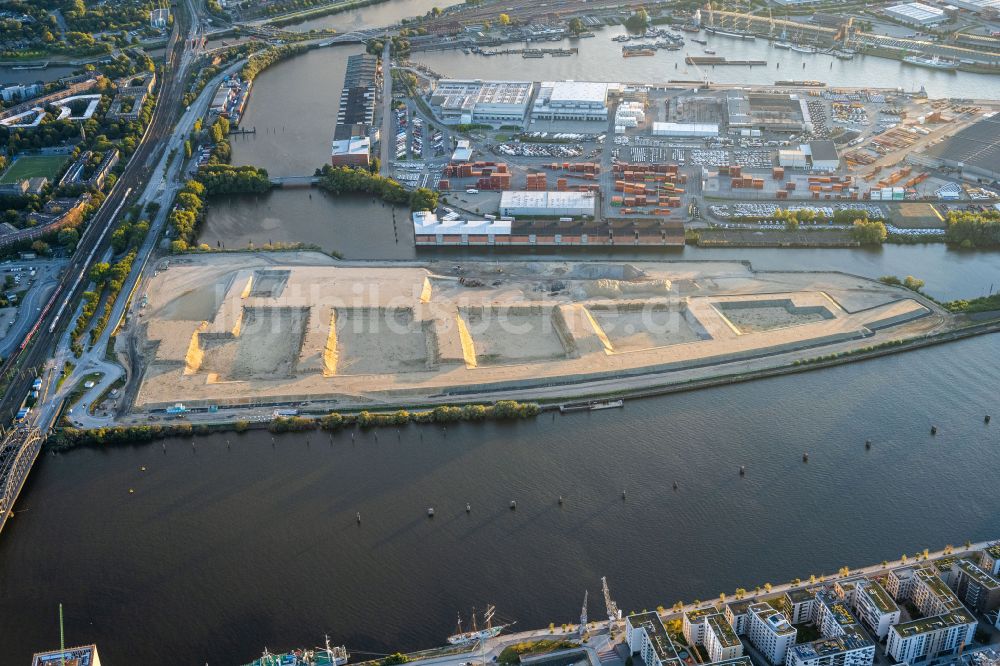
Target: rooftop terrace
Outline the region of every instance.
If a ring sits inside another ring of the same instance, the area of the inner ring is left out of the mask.
[[[710,615],[706,620],[709,628],[714,634],[719,643],[725,648],[734,647],[741,644],[739,639],[728,620],[721,614]]]
[[[647,633],[658,658],[663,662],[678,660],[676,651],[658,614],[654,611],[629,616],[629,621],[633,627],[642,627]]]
[[[749,607],[749,611],[768,624],[772,631],[776,634],[781,635],[794,634],[796,631],[787,620],[784,615],[768,604],[764,603],[754,603]]]
[[[866,596],[873,604],[877,609],[884,613],[892,613],[899,610],[898,606],[892,598],[877,580],[871,580],[868,584],[860,587],[860,592]]]
[[[953,611],[964,610],[964,607],[951,589],[929,568],[920,568],[916,573],[918,580],[922,581],[929,589],[948,609]]]
[[[968,560],[960,560],[958,564],[959,569],[983,588],[991,590],[996,589],[1000,586],[1000,582],[995,578],[970,561]]]
[[[806,588],[798,588],[789,590],[785,593],[791,602],[796,604],[808,601],[814,599],[816,595],[814,590]]]
[[[938,630],[954,626],[976,622],[973,616],[965,608],[961,610],[950,612],[940,615],[915,620],[893,626],[892,630],[897,632],[903,638]]]

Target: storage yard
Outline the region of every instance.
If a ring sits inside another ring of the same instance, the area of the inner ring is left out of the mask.
[[[717,85],[695,87],[616,83],[441,80],[427,89],[428,106],[441,117],[425,117],[436,137],[457,121],[475,126],[449,159],[409,165],[410,183],[436,186],[449,200],[430,218],[413,219],[417,246],[676,246],[685,243],[685,227],[733,229],[725,201],[760,202],[762,213],[741,212],[740,224],[781,232],[772,217],[776,209],[812,209],[816,214],[803,226],[830,229],[836,209],[861,209],[899,235],[941,236],[949,207],[1000,199],[994,163],[1000,140],[994,115],[1000,104],[930,99],[917,93],[883,89],[826,89],[821,82],[790,82],[786,85],[745,87]],[[793,244],[856,244],[844,235],[802,236]],[[904,202],[932,204],[918,224],[900,210]],[[544,202],[590,196],[595,205],[557,207]],[[512,200],[532,197],[535,205],[511,205]],[[747,244],[737,234],[728,236],[734,244]],[[724,243],[725,235],[715,236],[713,244]]]
[[[145,304],[126,332],[142,355],[135,360],[143,378],[133,408],[142,412],[159,412],[181,401],[189,408],[283,405],[303,401],[356,406],[434,401],[457,392],[467,397],[502,393],[527,397],[542,393],[582,394],[589,383],[615,377],[623,390],[632,379],[670,383],[732,372],[736,368],[781,366],[799,360],[947,329],[957,321],[918,294],[857,277],[832,273],[758,273],[738,262],[672,263],[560,262],[467,262],[448,266],[348,264],[314,253],[302,252],[276,255],[187,256],[161,266],[144,294]]]

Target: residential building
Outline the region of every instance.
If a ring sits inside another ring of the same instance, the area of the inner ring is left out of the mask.
[[[855,625],[857,621],[847,608],[847,602],[831,587],[821,589],[816,592],[816,608],[814,618],[815,623],[824,637],[836,637],[844,634],[845,628]]]
[[[985,613],[1000,607],[1000,581],[969,560],[962,559],[956,563],[956,579],[954,587],[958,595],[967,606],[981,613]]]
[[[885,639],[891,626],[899,623],[901,613],[899,607],[878,580],[862,579],[856,582],[853,608],[862,623],[880,640]]]
[[[34,84],[20,84],[4,86],[0,89],[0,95],[5,103],[18,102],[24,101],[35,97],[41,94],[45,87],[39,83]]]
[[[954,588],[957,580],[958,565],[959,558],[955,556],[947,556],[933,561],[932,564],[934,571],[947,586]]]
[[[833,638],[822,638],[813,642],[794,645],[788,650],[785,666],[871,666],[874,660],[875,645],[863,632],[858,625],[853,625],[841,635]]]
[[[530,114],[533,120],[593,121],[608,122],[609,117],[608,102],[609,90],[619,87],[614,84],[595,82],[561,81],[559,82],[542,82]]]
[[[972,639],[978,623],[965,608],[894,625],[890,628],[885,652],[898,663],[918,664],[940,658],[955,655]]]
[[[90,178],[87,182],[88,186],[100,189],[104,184],[113,167],[119,162],[119,152],[117,148],[110,148],[104,155],[102,160]]]
[[[816,599],[814,591],[804,588],[788,590],[784,595],[787,607],[787,614],[789,621],[793,624],[799,624],[812,621],[814,616]]]
[[[914,584],[910,598],[924,616],[929,617],[964,608],[958,598],[946,584],[929,568],[921,568],[916,570]]]
[[[1000,574],[1000,541],[984,549],[981,554],[979,563],[980,567],[993,576]]]
[[[625,621],[626,631],[626,638],[631,654],[640,654],[647,666],[683,666],[681,661],[658,614],[654,611],[645,613],[627,616]]]
[[[443,79],[436,84],[430,99],[430,104],[436,116],[447,124],[467,124],[476,123],[498,125],[516,125],[523,128],[534,89],[534,83],[525,81],[498,81]]]
[[[892,596],[897,601],[905,600],[910,598],[915,578],[916,567],[908,566],[891,570],[886,577],[884,587]]]
[[[747,635],[752,644],[767,658],[770,663],[779,665],[784,663],[789,647],[795,644],[797,632],[786,619],[784,615],[766,603],[752,603],[748,609],[748,628]]]
[[[734,659],[743,655],[743,645],[723,613],[716,613],[705,618],[706,630],[704,640],[704,645],[712,662],[719,662]]]
[[[697,609],[689,611],[683,614],[682,619],[682,632],[686,640],[693,645],[703,645],[707,629],[706,620],[708,617],[721,613],[715,606],[703,609]]]
[[[738,635],[746,635],[748,630],[748,612],[749,607],[754,602],[741,600],[728,603],[724,608],[724,613],[727,619]]]

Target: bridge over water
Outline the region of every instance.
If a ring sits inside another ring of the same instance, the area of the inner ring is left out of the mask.
[[[270,177],[270,182],[275,186],[284,188],[299,187],[310,187],[318,184],[321,179],[317,176],[311,175],[309,176],[292,176]]]
[[[41,432],[36,428],[25,426],[18,426],[7,432],[0,443],[0,533],[12,513],[13,506],[38,455],[44,440]]]

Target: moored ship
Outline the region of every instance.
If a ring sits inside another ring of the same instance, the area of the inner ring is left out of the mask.
[[[275,654],[265,649],[261,657],[245,666],[343,666],[349,660],[350,656],[345,646],[334,647],[330,645],[329,637],[327,635],[324,647],[320,648],[294,650],[280,654]]]
[[[916,55],[903,57],[904,62],[914,65],[919,66],[937,69],[950,70],[957,70],[959,66],[959,62],[940,58],[937,56],[927,57]]]
[[[495,611],[495,606],[489,605],[483,616],[483,621],[485,626],[480,630],[477,626],[476,616],[473,610],[471,621],[472,629],[469,631],[462,632],[462,625],[461,616],[458,617],[457,630],[456,634],[452,635],[447,638],[447,642],[451,645],[468,645],[497,636],[505,629],[511,626],[513,623],[494,625],[492,623]]]

